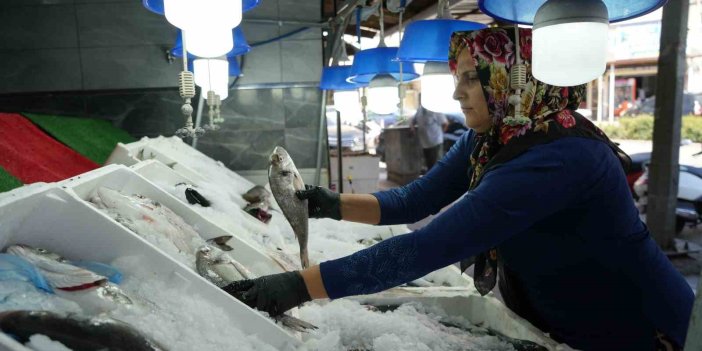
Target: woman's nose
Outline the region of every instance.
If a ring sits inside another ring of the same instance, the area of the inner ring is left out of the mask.
[[[456,86],[453,93],[453,99],[459,101],[464,98],[465,95],[463,93],[460,85],[461,84],[457,85]]]

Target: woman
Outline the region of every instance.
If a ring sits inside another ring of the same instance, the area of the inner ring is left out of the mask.
[[[337,195],[323,188],[312,188],[298,195],[310,199],[310,215],[375,224],[409,223],[439,212],[443,207],[461,198],[424,228],[409,234],[395,237],[344,258],[325,262],[301,272],[290,272],[232,284],[225,289],[251,306],[275,315],[314,298],[334,298],[378,292],[408,282],[444,266],[475,256],[475,285],[483,295],[492,290],[499,274],[499,285],[507,306],[559,341],[581,350],[652,350],[666,346],[678,350],[684,343],[693,300],[692,290],[652,240],[631,199],[623,170],[629,159],[601,131],[574,111],[580,102],[584,86],[565,88],[546,85],[527,74],[527,84],[513,103],[519,105],[524,116],[514,116],[514,106],[509,104],[509,75],[518,55],[527,66],[531,58],[531,31],[521,28],[518,41],[514,29],[492,28],[477,31],[453,33],[449,63],[457,79],[454,98],[459,101],[471,129],[426,176],[402,188],[368,195]]]

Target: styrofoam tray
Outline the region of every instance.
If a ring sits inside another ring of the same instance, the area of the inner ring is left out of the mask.
[[[0,209],[0,247],[18,243],[42,247],[61,254],[70,259],[94,260],[108,263],[125,256],[135,257],[143,261],[139,271],[177,288],[190,295],[199,295],[220,307],[237,322],[236,327],[248,335],[257,335],[268,343],[278,348],[299,345],[299,340],[269,320],[202,278],[193,271],[179,263],[129,230],[118,224],[108,216],[85,202],[70,190],[53,187],[4,204]],[[140,184],[125,167],[114,168],[103,177],[86,177],[82,189],[78,186],[79,193],[87,189],[89,182],[110,182],[114,185],[118,184],[107,175],[122,177],[123,185]],[[14,350],[26,349],[14,341],[7,342],[7,338],[0,338],[0,348],[4,347]],[[126,270],[125,275],[131,274]]]
[[[127,195],[140,194],[158,202],[167,207],[184,219],[189,224],[195,228],[204,240],[232,234],[205,219],[191,208],[129,168],[121,165],[110,165],[61,182],[60,185],[67,190],[75,193],[77,197],[87,201],[98,187],[103,186],[119,191]],[[228,254],[257,275],[264,275],[284,272],[283,268],[269,256],[254,246],[234,235],[228,244],[235,249]]]
[[[411,302],[417,302],[427,306],[439,306],[449,317],[461,317],[467,319],[471,324],[490,329],[511,338],[530,341],[545,347],[550,350],[566,351],[571,349],[567,345],[558,343],[551,339],[544,333],[530,323],[513,312],[497,299],[489,295],[481,296],[472,288],[433,287],[431,288],[394,288],[377,294],[358,296],[350,298],[361,303],[379,306],[396,305]]]

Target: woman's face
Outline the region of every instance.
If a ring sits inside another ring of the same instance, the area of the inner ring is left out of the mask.
[[[471,56],[470,50],[466,48],[458,55],[455,75],[456,83],[456,88],[452,97],[459,102],[466,119],[467,126],[479,133],[487,132],[491,128],[492,120],[489,114],[487,104],[480,81]]]

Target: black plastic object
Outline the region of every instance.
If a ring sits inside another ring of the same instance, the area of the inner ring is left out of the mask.
[[[197,191],[191,188],[186,188],[185,193],[187,201],[191,204],[198,204],[202,206],[203,207],[209,207],[211,203]]]

